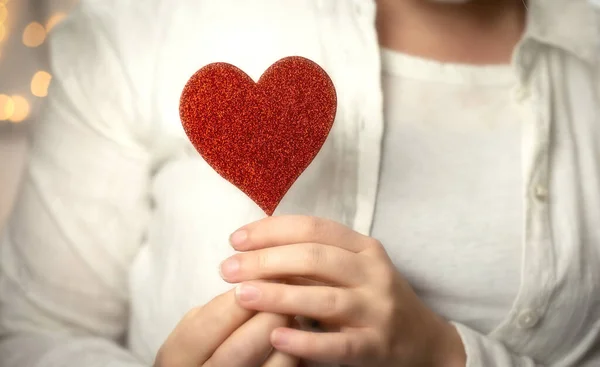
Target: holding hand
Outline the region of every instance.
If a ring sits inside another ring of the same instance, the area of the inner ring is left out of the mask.
[[[290,317],[265,313],[259,313],[241,308],[236,302],[233,290],[215,298],[207,304],[189,311],[176,327],[161,348],[156,358],[155,367],[263,367],[295,367],[299,364],[297,358],[273,349],[268,336],[276,327],[288,325]]]
[[[464,366],[466,357],[462,342],[455,328],[425,306],[395,268],[382,245],[375,239],[362,235],[340,224],[323,219],[301,216],[282,216],[268,218],[243,227],[231,236],[232,247],[243,253],[234,255],[220,266],[225,281],[239,284],[236,291],[238,303],[246,309],[281,314],[305,316],[335,327],[338,331],[317,333],[282,327],[276,328],[271,335],[271,342],[276,349],[301,358],[321,362],[357,366]],[[267,282],[261,280],[295,278],[307,278],[324,283],[320,285],[297,285]]]

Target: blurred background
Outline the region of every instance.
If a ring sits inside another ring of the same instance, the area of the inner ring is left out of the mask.
[[[27,137],[29,127],[47,93],[52,77],[48,72],[47,57],[47,37],[54,27],[58,26],[76,4],[77,0],[0,0],[0,231],[1,231],[15,196],[28,150]]]

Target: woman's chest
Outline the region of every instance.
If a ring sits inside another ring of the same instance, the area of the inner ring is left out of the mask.
[[[255,79],[275,60],[293,54],[305,56],[321,64],[330,74],[338,90],[338,117],[331,135],[318,157],[283,200],[279,212],[323,216],[351,225],[366,212],[375,205],[376,180],[380,146],[376,127],[369,130],[369,122],[378,123],[378,67],[372,63],[377,59],[374,38],[367,43],[362,35],[370,32],[353,23],[360,18],[355,15],[346,17],[315,10],[324,2],[298,1],[298,8],[283,6],[280,2],[264,0],[245,3],[230,1],[209,5],[199,2],[199,10],[179,9],[174,16],[172,39],[158,54],[156,84],[149,99],[162,140],[172,142],[153,181],[154,217],[145,247],[140,254],[132,271],[132,347],[138,354],[152,356],[182,315],[190,308],[206,302],[232,287],[221,280],[217,270],[219,263],[233,252],[227,242],[229,234],[238,227],[265,216],[252,202],[218,175],[191,151],[180,126],[178,111],[179,96],[186,81],[197,69],[211,62],[224,61],[237,65]],[[514,341],[510,347],[543,360],[555,360],[592,332],[585,324],[589,320],[600,316],[600,303],[590,295],[599,294],[600,206],[592,204],[600,202],[599,110],[589,100],[578,112],[571,109],[575,89],[570,85],[568,94],[558,96],[560,102],[542,99],[529,104],[526,121],[534,131],[540,119],[548,119],[552,127],[551,143],[545,153],[539,133],[534,133],[530,143],[524,144],[524,171],[525,220],[525,262],[519,299],[508,317],[503,332],[495,336]],[[345,9],[348,13],[357,11],[349,2],[334,1],[331,9]],[[523,316],[534,314],[536,322],[522,327]],[[551,330],[574,330],[568,340]],[[549,114],[544,111],[556,103],[563,107]],[[566,324],[576,316],[580,327],[574,328]],[[261,7],[270,5],[274,11],[260,12]],[[233,13],[217,20],[217,16],[229,10]],[[188,153],[179,156],[173,153],[188,149]],[[585,95],[592,93],[588,85]]]
[[[365,59],[373,58],[374,53],[364,54],[364,45],[360,42],[366,31],[375,34],[369,23],[369,14],[356,5],[371,2],[360,0],[349,1],[343,0],[295,0],[291,2],[283,2],[275,0],[260,0],[248,1],[225,0],[213,1],[181,2],[173,5],[160,46],[156,51],[152,93],[146,97],[153,112],[151,116],[164,130],[181,135],[178,111],[179,98],[186,81],[201,67],[214,62],[225,62],[235,65],[256,81],[269,66],[281,58],[297,55],[311,59],[325,69],[335,84],[341,113],[349,113],[352,105],[360,100],[363,86],[359,82],[364,79]],[[353,119],[337,122],[335,128],[342,129],[342,123]],[[362,18],[356,16],[361,10],[364,14]]]

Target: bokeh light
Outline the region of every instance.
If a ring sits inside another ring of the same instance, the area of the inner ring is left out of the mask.
[[[27,120],[35,110],[35,104],[41,102],[36,98],[44,98],[48,96],[49,90],[53,77],[48,71],[42,70],[44,63],[38,63],[36,68],[35,59],[22,64],[12,62],[26,53],[26,48],[36,48],[44,45],[48,37],[49,32],[67,18],[69,11],[79,0],[66,0],[59,2],[48,1],[48,13],[42,18],[31,18],[24,23],[20,23],[24,18],[41,14],[34,11],[35,5],[30,9],[26,6],[23,15],[19,10],[24,9],[20,6],[21,0],[0,0],[0,69],[3,73],[0,77],[0,126],[7,122],[18,123]],[[10,72],[11,65],[15,65],[16,74]],[[17,10],[12,10],[13,3]],[[9,80],[4,80],[6,76]]]
[[[0,23],[2,23],[6,21],[8,15],[8,11],[5,5],[1,3],[0,4]]]
[[[0,121],[4,121],[9,119],[14,113],[14,102],[11,97],[8,96],[4,94],[0,94]]]
[[[52,15],[48,20],[46,24],[46,32],[50,32],[52,28],[53,28],[58,24],[64,20],[66,18],[67,14],[62,12],[57,12]]]
[[[34,96],[39,97],[46,97],[48,93],[48,88],[50,84],[52,77],[48,72],[44,71],[37,71],[34,75],[31,81],[31,92]]]
[[[31,22],[25,29],[23,33],[23,44],[28,47],[37,47],[41,45],[44,41],[46,37],[46,30],[41,24],[36,22]]]
[[[13,95],[11,98],[14,104],[14,110],[13,114],[9,118],[10,122],[17,123],[24,121],[29,115],[30,111],[30,106],[28,101],[24,97],[17,95]]]

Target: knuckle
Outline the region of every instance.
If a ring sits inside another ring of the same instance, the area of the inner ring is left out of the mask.
[[[343,291],[337,289],[326,293],[322,306],[320,309],[320,313],[322,313],[324,318],[338,320],[347,319],[351,319],[353,320],[361,317],[356,301],[352,296]]]
[[[362,360],[364,356],[363,353],[364,348],[362,347],[361,343],[358,342],[357,338],[349,337],[343,339],[343,341],[340,345],[341,350],[340,351],[341,355],[347,360]]]
[[[323,301],[322,310],[324,318],[331,318],[335,316],[339,316],[341,312],[341,298],[338,292],[330,291],[325,294]]]
[[[322,232],[325,225],[324,220],[317,217],[312,216],[308,216],[303,218],[302,228],[304,233],[305,237],[310,238],[317,238],[318,234]]]
[[[258,256],[257,258],[257,262],[256,267],[257,265],[257,270],[261,273],[263,273],[268,270],[271,265],[271,259],[269,255],[268,251],[260,251]]]
[[[378,250],[383,250],[384,248],[382,243],[378,240],[372,237],[369,237],[368,240],[368,247]]]
[[[307,245],[306,251],[305,262],[305,266],[307,270],[312,271],[317,269],[325,263],[325,257],[326,255],[323,246],[314,243]]]

